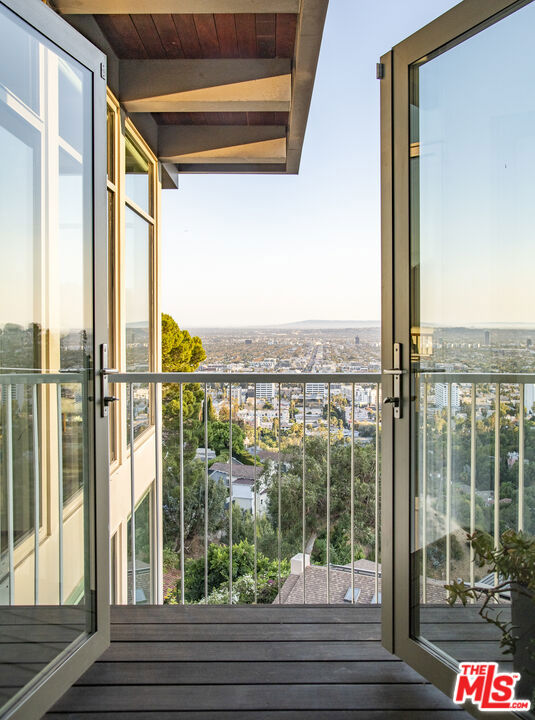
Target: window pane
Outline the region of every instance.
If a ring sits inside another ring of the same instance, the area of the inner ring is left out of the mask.
[[[84,301],[84,179],[82,164],[60,147],[59,154],[58,218],[59,222],[58,243],[58,255],[60,290],[60,364],[63,369],[81,370],[84,366],[84,358],[87,352],[87,337]],[[66,505],[82,487],[84,480],[82,397],[82,386],[78,384],[65,384],[61,390],[62,399],[61,408],[63,478],[63,500]]]
[[[22,22],[13,15],[1,11],[0,34],[0,83],[20,100],[37,113],[39,112],[39,43],[36,37],[26,31]]]
[[[150,337],[151,331],[149,295],[150,289],[150,226],[131,209],[126,208],[125,259],[126,331],[126,371],[147,372],[150,368]],[[134,437],[136,437],[149,426],[149,384],[136,384],[133,389],[134,397],[133,417],[134,421]],[[128,398],[127,416],[130,423],[130,406]],[[130,436],[130,429],[128,425],[128,439]]]
[[[152,539],[151,506],[151,492],[148,492],[135,511],[135,552],[136,604],[149,604],[153,602],[153,571],[152,550],[153,546]],[[131,520],[128,520],[128,603],[133,603],[131,533]]]
[[[136,204],[147,213],[151,213],[149,174],[149,164],[147,160],[134,143],[127,136],[125,140],[126,145],[125,152],[126,194],[128,198]]]
[[[83,105],[82,101],[83,77],[82,72],[72,64],[60,59],[58,66],[59,123],[59,130],[60,136],[76,150],[82,153],[83,145]]]

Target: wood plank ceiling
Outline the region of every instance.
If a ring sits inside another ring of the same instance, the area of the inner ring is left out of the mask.
[[[244,14],[225,13],[221,14],[119,14],[94,16],[120,59],[175,59],[292,58],[294,51],[297,15],[292,13]],[[289,112],[203,112],[153,113],[155,120],[162,125],[288,125]]]
[[[182,0],[157,0],[145,3],[140,0],[110,0],[108,5],[99,0],[54,0],[63,16],[107,53],[110,70],[116,80],[114,89],[123,107],[145,136],[152,135],[157,138],[153,144],[162,162],[175,164],[179,172],[259,172],[296,173],[298,169],[328,0],[302,0],[299,4],[290,0],[254,0],[250,6],[258,12],[244,12],[247,7],[235,0],[202,0],[198,12],[157,12],[192,4]],[[284,7],[300,12],[276,12]],[[208,12],[219,7],[227,12]],[[146,8],[156,12],[137,12]],[[257,11],[270,8],[272,12]]]
[[[95,15],[96,20],[114,48],[118,57],[122,59],[195,59],[248,58],[292,58],[294,50],[297,15],[286,13],[252,14],[133,14]]]

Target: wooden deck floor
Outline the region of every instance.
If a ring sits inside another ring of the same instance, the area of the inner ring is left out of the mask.
[[[315,720],[326,718],[337,720],[467,720],[469,716],[404,663],[387,652],[380,644],[380,610],[375,607],[215,607],[112,607],[112,645],[101,658],[59,702],[45,720],[123,720],[179,720],[243,720]]]

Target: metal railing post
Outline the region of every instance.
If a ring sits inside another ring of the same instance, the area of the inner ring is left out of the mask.
[[[162,528],[162,519],[160,513],[160,509],[162,506],[160,488],[160,460],[161,432],[159,416],[159,388],[158,383],[154,383],[153,387],[154,399],[155,439],[155,510],[154,514],[155,520],[156,553],[156,570],[155,574],[156,586],[156,603],[160,603],[160,598],[163,591],[163,558],[160,552],[161,543],[163,543],[163,538],[161,538]]]
[[[8,546],[9,584],[9,605],[14,605],[14,506],[13,483],[13,443],[12,420],[12,391],[13,385],[7,385],[6,411],[7,415],[6,422],[7,486],[7,524]]]
[[[379,482],[380,475],[379,470],[380,454],[379,450],[380,432],[380,385],[376,384],[376,433],[375,472],[375,496],[374,500],[375,510],[375,515],[374,519],[375,527],[375,550],[374,554],[375,564],[375,588],[376,605],[379,601],[379,576],[378,578],[380,533],[379,530],[379,505],[380,501]]]
[[[254,455],[253,488],[254,492],[253,496],[254,504],[254,525],[253,529],[254,533],[254,601],[257,604],[258,596],[257,559],[257,496],[258,492],[257,483],[257,453],[256,430],[256,413],[257,409],[256,384],[254,387],[254,419],[255,429],[254,433],[255,449]],[[279,406],[280,404],[280,396],[279,398]]]
[[[523,531],[524,527],[524,500],[525,446],[525,412],[524,408],[525,402],[525,387],[523,383],[519,385],[520,396],[519,409],[519,446],[518,489],[518,531]]]
[[[476,384],[472,382],[471,389],[471,447],[470,452],[471,456],[470,473],[470,534],[472,535],[475,531],[475,517],[476,495],[476,474],[477,470],[476,465],[476,444],[477,440],[476,407]],[[470,583],[473,587],[475,580],[475,553],[471,544],[470,546]],[[472,598],[471,602],[474,603],[476,601]]]
[[[132,568],[132,604],[137,604],[136,549],[135,536],[136,538],[135,507],[135,479],[134,424],[134,406],[133,383],[129,384],[129,421],[130,453],[130,494],[131,516],[131,531],[130,536]]]
[[[59,601],[59,605],[63,605],[63,538],[63,449],[62,444],[63,440],[62,413],[61,383],[57,383],[57,420],[58,442],[58,544],[59,580],[58,585]]]
[[[232,480],[233,464],[233,448],[232,425],[232,382],[229,382],[229,604],[233,604],[233,484]]]
[[[327,401],[328,405],[327,418],[328,422],[327,443],[327,453],[326,460],[327,464],[326,485],[326,533],[327,537],[326,548],[326,556],[327,572],[326,574],[327,604],[330,604],[330,462],[331,428],[331,386],[329,382],[327,388],[328,392]]]
[[[306,485],[305,481],[306,469],[306,385],[304,382],[303,387],[303,435],[302,458],[302,576],[303,598],[303,604],[306,604],[306,582],[305,575],[306,565],[305,560],[306,538],[306,500],[305,491]]]
[[[351,562],[351,583],[352,597],[351,602],[355,605],[355,583],[354,558],[355,554],[354,541],[354,506],[355,502],[354,491],[354,482],[355,478],[354,467],[355,431],[355,383],[352,383],[352,396],[351,413],[352,413],[350,458],[351,462],[350,481],[350,521],[351,525],[350,530]]]
[[[500,402],[501,390],[500,383],[496,383],[495,388],[495,455],[494,478],[494,543],[496,550],[499,546],[500,536],[500,451]],[[498,576],[496,572],[495,577],[495,581],[498,585]]]
[[[451,507],[452,461],[452,383],[450,382],[447,386],[447,446],[446,450],[447,454],[446,461],[446,584],[450,584],[451,566]]]
[[[423,417],[422,440],[422,506],[421,510],[422,524],[422,573],[423,577],[422,598],[422,603],[426,605],[427,599],[427,429],[428,407],[428,394],[429,390],[428,383],[424,381]]]
[[[209,504],[208,500],[209,490],[208,459],[208,402],[207,383],[204,383],[204,441],[205,451],[204,474],[205,489],[204,526],[204,589],[205,603],[208,603],[208,539],[209,517]]]
[[[40,520],[40,483],[39,460],[39,437],[38,414],[37,385],[33,385],[32,390],[32,426],[33,448],[34,503],[34,604],[39,605],[39,542]]]
[[[183,384],[179,384],[179,432],[180,454],[180,556],[181,578],[181,604],[185,605],[185,542],[184,533],[185,529],[184,516],[184,446],[183,419]]]
[[[281,506],[282,495],[281,490],[281,385],[279,382],[278,389],[278,400],[279,398],[278,415],[279,424],[278,433],[278,502],[277,525],[277,546],[278,568],[278,601],[280,605],[282,601],[281,598],[281,557],[282,543],[281,520],[282,519]]]

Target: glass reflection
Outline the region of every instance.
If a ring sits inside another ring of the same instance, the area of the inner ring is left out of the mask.
[[[129,137],[125,137],[125,184],[126,196],[143,210],[149,214],[151,213],[150,192],[150,183],[149,164],[146,158]]]
[[[147,372],[150,368],[150,335],[151,331],[150,312],[150,225],[131,209],[126,206],[125,237],[126,258],[125,262],[126,324],[126,371],[131,372]],[[138,437],[150,425],[150,393],[149,384],[134,384],[133,393],[133,408],[134,438]],[[130,424],[130,399],[128,395],[127,404],[127,417]],[[128,442],[130,438],[130,427],[128,423]]]
[[[521,77],[513,68],[519,64],[527,74],[535,70],[535,52],[531,38],[535,20],[535,5],[529,5],[453,47],[415,65],[411,70],[410,115],[412,334],[411,356],[414,428],[412,574],[412,635],[436,646],[455,660],[492,660],[519,663],[516,655],[502,656],[500,629],[479,617],[482,598],[447,610],[448,586],[461,579],[459,588],[474,586],[487,593],[500,581],[515,580],[490,571],[488,560],[478,565],[468,535],[478,530],[494,548],[502,547],[504,531],[523,532],[534,544],[535,478],[531,384],[513,380],[512,372],[535,378],[535,357],[531,350],[535,328],[530,300],[533,259],[535,128],[535,95],[525,91]],[[491,611],[502,610],[502,621],[515,612],[514,587],[510,585],[497,595]],[[439,617],[450,624],[442,635],[435,628]]]
[[[91,74],[0,5],[0,144],[2,155],[0,170],[0,242],[2,258],[0,265],[0,603],[8,626],[9,605],[18,613],[29,613],[28,627],[50,623],[51,605],[55,628],[62,628],[56,639],[52,626],[49,644],[39,644],[25,625],[19,625],[25,650],[42,659],[42,665],[19,674],[19,688],[13,681],[13,664],[21,667],[15,651],[0,663],[1,705],[83,632],[92,631],[93,612],[85,568],[89,550],[87,474],[89,446],[88,370],[92,362],[92,165]],[[50,374],[61,372],[61,382],[51,380]],[[39,88],[45,88],[48,97],[40,98]],[[0,645],[6,633],[0,631]]]
[[[153,576],[152,543],[151,502],[151,492],[148,492],[135,510],[135,604],[149,604],[153,602]],[[127,533],[128,541],[128,551],[127,555],[128,569],[128,604],[133,603],[132,558],[131,531],[131,520],[129,520]]]

